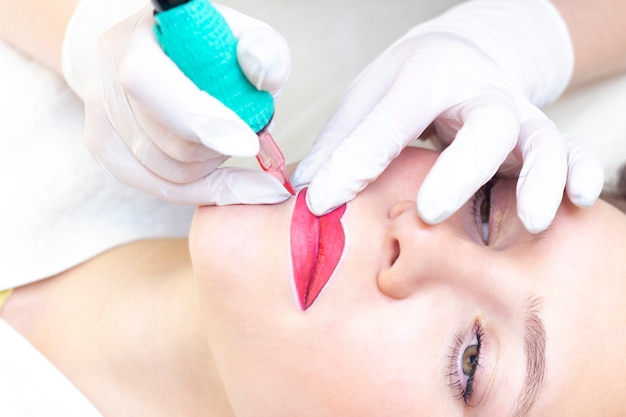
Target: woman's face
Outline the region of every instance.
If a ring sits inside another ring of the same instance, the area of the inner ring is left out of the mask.
[[[595,395],[607,390],[595,382],[612,369],[591,359],[606,354],[607,347],[620,342],[605,327],[626,323],[615,318],[620,304],[615,291],[623,285],[615,279],[626,272],[620,257],[626,234],[624,216],[603,202],[583,211],[564,201],[550,230],[540,235],[528,234],[516,216],[515,181],[497,180],[489,192],[481,192],[446,222],[432,226],[421,222],[415,206],[417,191],[437,155],[427,150],[408,148],[372,183],[347,206],[341,220],[346,241],[340,260],[320,294],[309,307],[303,310],[294,281],[292,252],[306,236],[297,229],[291,236],[295,198],[276,206],[200,207],[192,225],[191,252],[207,320],[207,332],[226,393],[237,416],[456,416],[469,415],[506,416],[545,415],[551,409],[562,415],[587,415]]]

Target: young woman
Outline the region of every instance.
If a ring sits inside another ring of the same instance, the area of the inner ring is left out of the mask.
[[[120,246],[55,277],[15,289],[0,313],[0,317],[25,337],[87,397],[104,416],[136,415],[295,416],[504,415],[509,416],[582,415],[622,416],[626,411],[623,379],[615,369],[626,360],[622,346],[626,342],[625,279],[626,216],[603,201],[583,210],[564,200],[552,227],[540,236],[527,233],[515,213],[515,181],[500,180],[490,183],[453,217],[434,227],[420,221],[414,201],[421,182],[437,155],[431,151],[409,148],[376,180],[345,207],[317,220],[307,217],[301,194],[280,205],[205,207],[197,209],[189,239],[147,240]],[[318,248],[317,256],[303,261],[298,252],[301,247]]]
[[[45,102],[36,87],[52,75],[39,77],[28,70],[0,77],[3,104],[3,159],[2,252],[4,306],[0,312],[0,408],[7,415],[81,416],[168,415],[264,416],[409,415],[623,415],[622,382],[614,367],[622,363],[623,327],[622,295],[624,216],[603,202],[583,211],[564,201],[552,228],[537,237],[526,233],[516,216],[513,181],[492,182],[450,219],[437,226],[425,226],[416,214],[415,198],[426,171],[431,167],[436,154],[420,150],[408,150],[355,200],[319,220],[302,207],[304,194],[275,206],[240,206],[198,209],[190,240],[172,237],[187,235],[190,208],[171,208],[107,181],[82,146],[82,106],[56,78],[51,89],[63,92],[60,100]],[[14,2],[2,16],[1,38],[58,71],[65,25],[77,1],[70,0],[52,3]],[[102,114],[120,116],[118,128],[136,116],[106,102]],[[136,180],[137,161],[125,166],[122,159],[109,159]],[[619,14],[590,2],[601,14],[577,13],[595,18],[606,13],[619,23]],[[615,51],[607,42],[584,42],[594,52]],[[622,69],[623,60],[607,66],[604,60],[590,59],[594,67]],[[591,32],[619,39],[601,17],[603,29]],[[578,70],[578,82],[603,74]],[[151,75],[155,65],[130,53]],[[55,130],[71,123],[72,135]],[[17,109],[28,116],[27,123],[15,116]],[[105,24],[104,16],[97,13],[93,23]],[[12,66],[5,58],[0,72]],[[85,20],[87,32],[93,33],[90,20]],[[171,130],[159,129],[168,140]]]

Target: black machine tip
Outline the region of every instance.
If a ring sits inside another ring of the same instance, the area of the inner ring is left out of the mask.
[[[156,12],[159,12],[168,10],[173,8],[177,6],[188,2],[190,0],[152,0],[152,2],[155,8]]]

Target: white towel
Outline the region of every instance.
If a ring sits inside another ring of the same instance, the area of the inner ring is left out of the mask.
[[[0,415],[14,417],[102,417],[102,415],[77,388],[23,337],[7,324],[4,320],[0,319]]]
[[[138,239],[187,236],[194,208],[164,202],[124,186],[108,176],[86,149],[83,142],[83,104],[69,89],[62,79],[0,42],[0,205],[0,290],[18,286],[59,273],[113,247]]]

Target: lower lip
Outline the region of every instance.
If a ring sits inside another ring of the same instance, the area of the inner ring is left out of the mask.
[[[311,306],[327,283],[336,268],[344,249],[345,243],[345,237],[343,227],[340,221],[346,209],[345,204],[329,213],[319,217],[313,215],[308,209],[306,202],[306,188],[297,195],[291,225],[291,250],[294,279],[299,303],[302,310],[306,310]]]

